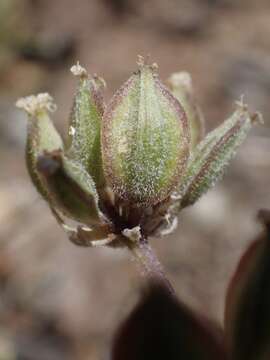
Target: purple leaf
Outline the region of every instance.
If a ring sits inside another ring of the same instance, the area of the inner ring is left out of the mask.
[[[135,308],[118,330],[113,343],[112,356],[112,360],[139,360],[143,359],[152,360],[175,360],[186,359],[193,360],[197,360],[225,359],[225,352],[221,343],[216,335],[207,322],[203,321],[183,304],[163,285],[159,283],[151,283],[149,287]]]

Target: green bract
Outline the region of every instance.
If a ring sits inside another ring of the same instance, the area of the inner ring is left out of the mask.
[[[174,73],[170,79],[172,94],[161,82],[157,73],[157,66],[146,64],[143,58],[139,56],[138,69],[116,93],[106,107],[103,100],[104,80],[96,76],[88,76],[87,71],[78,64],[72,67],[71,72],[80,78],[74,99],[70,118],[68,141],[65,145],[50,120],[48,112],[56,109],[51,97],[46,93],[21,99],[17,102],[17,106],[24,109],[29,115],[27,135],[26,157],[28,169],[33,182],[48,203],[54,215],[74,243],[87,246],[100,245],[122,246],[126,241],[131,248],[138,238],[151,236],[158,233],[166,234],[175,229],[177,225],[177,215],[181,209],[195,202],[220,178],[229,162],[249,131],[253,122],[259,118],[259,114],[250,114],[243,103],[238,104],[238,109],[231,117],[201,140],[204,130],[202,113],[193,95],[190,75],[186,73]],[[69,218],[79,223],[72,226],[67,224]]]

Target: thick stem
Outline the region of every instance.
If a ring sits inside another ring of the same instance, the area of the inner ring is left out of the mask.
[[[149,243],[147,239],[141,238],[138,242],[130,244],[129,247],[141,270],[143,270],[144,275],[148,276],[148,277],[153,279],[153,280],[162,282],[170,291],[171,293],[175,292],[170,282],[167,278],[164,271],[163,267],[158,258],[156,254]]]

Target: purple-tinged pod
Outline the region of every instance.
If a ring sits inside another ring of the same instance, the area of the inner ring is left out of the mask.
[[[75,76],[79,77],[79,81],[70,117],[70,122],[68,134],[68,142],[67,146],[69,156],[81,163],[93,178],[98,188],[104,185],[104,178],[103,174],[101,150],[100,135],[101,120],[105,106],[103,96],[103,92],[105,87],[105,83],[103,79],[96,76],[92,77],[89,77],[85,69],[78,64],[72,67],[71,71]]]
[[[28,115],[26,151],[26,160],[28,171],[32,181],[37,189],[46,200],[49,201],[49,195],[47,189],[42,180],[37,170],[37,160],[39,155],[46,151],[52,151],[62,149],[63,145],[61,137],[55,128],[48,114],[50,112],[55,111],[56,107],[51,96],[46,93],[42,93],[35,96],[34,95],[19,99],[16,104],[17,107],[24,110]]]
[[[152,205],[158,203],[164,199],[176,188],[185,169],[189,154],[189,144],[190,140],[188,124],[184,110],[177,100],[160,81],[157,75],[155,66],[146,65],[140,58],[139,68],[116,93],[108,105],[104,114],[102,125],[102,147],[103,163],[106,179],[116,194],[121,198],[141,206]]]
[[[270,265],[270,211],[261,211],[261,219],[264,223],[265,229],[264,233],[250,245],[242,257],[233,276],[227,291],[225,314],[225,328],[226,340],[231,353],[231,360],[266,360],[270,359]]]
[[[186,172],[182,181],[178,192],[182,208],[193,204],[221,178],[230,161],[235,154],[237,149],[245,139],[253,124],[261,120],[261,115],[257,113],[251,114],[247,111],[247,106],[242,103],[238,103],[238,107],[231,117],[217,128],[209,133],[197,146],[193,152],[188,164]]]
[[[193,90],[192,81],[190,74],[186,72],[178,72],[171,75],[168,80],[169,86],[173,94],[179,101],[185,110],[188,121],[190,127],[191,145],[191,152],[200,141],[201,141],[204,136],[205,130],[204,122],[204,118],[202,112],[195,99]]]
[[[98,207],[98,197],[93,179],[91,177],[81,164],[78,162],[65,156],[62,151],[55,151],[53,152],[46,152],[38,157],[37,166],[38,171],[49,192],[53,207],[66,216],[84,224],[91,226],[101,223],[100,214]]]

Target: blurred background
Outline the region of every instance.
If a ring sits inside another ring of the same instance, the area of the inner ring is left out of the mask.
[[[236,263],[246,246],[261,229],[255,218],[257,210],[270,204],[269,184],[270,180],[270,124],[268,116],[270,109],[270,0],[77,0],[0,0],[0,269],[0,360],[13,360],[108,359],[112,335],[120,321],[124,318],[136,302],[142,280],[128,254],[122,250],[77,248],[69,242],[32,186],[25,169],[24,150],[26,131],[26,117],[13,106],[17,98],[39,92],[51,92],[59,107],[53,118],[57,127],[64,136],[76,83],[69,70],[78,59],[89,72],[103,76],[108,84],[106,95],[107,100],[136,67],[137,54],[151,55],[151,60],[158,63],[161,78],[165,81],[173,71],[187,70],[192,75],[197,98],[205,114],[207,131],[222,122],[235,108],[234,102],[243,94],[251,109],[261,111],[266,119],[263,127],[255,127],[235,158],[223,181],[196,204],[182,213],[177,233],[162,239],[153,239],[152,243],[165,267],[179,295],[193,308],[222,323],[225,290]]]

